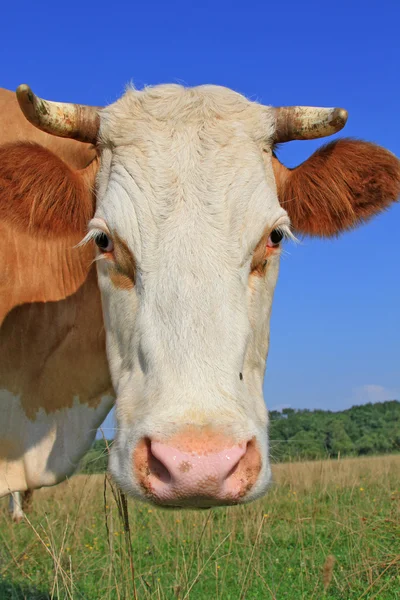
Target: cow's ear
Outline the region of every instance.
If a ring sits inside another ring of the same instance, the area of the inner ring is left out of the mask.
[[[0,147],[0,219],[9,223],[21,231],[44,236],[64,236],[80,234],[83,236],[88,222],[93,215],[95,208],[93,187],[97,168],[96,159],[83,170],[73,170],[53,152],[37,144],[27,143],[16,143]]]
[[[347,139],[340,139],[321,147],[307,160],[293,170],[287,169],[277,159],[273,158],[273,166],[281,205],[287,210],[295,230],[304,235],[328,237],[336,235],[343,231],[351,229],[367,221],[374,215],[384,210],[400,196],[400,162],[392,153],[374,144],[362,141]]]

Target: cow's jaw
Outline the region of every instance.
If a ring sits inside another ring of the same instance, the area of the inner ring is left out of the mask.
[[[279,267],[279,250],[269,253],[267,266],[251,271],[254,251],[264,234],[278,226],[287,227],[288,217],[278,203],[271,164],[265,166],[262,154],[268,145],[256,135],[262,123],[265,137],[267,113],[234,93],[219,87],[190,91],[170,86],[142,92],[130,91],[104,113],[101,132],[104,148],[99,176],[96,223],[102,223],[114,241],[114,256],[99,257],[98,270],[107,338],[107,352],[117,399],[117,434],[111,457],[111,471],[123,489],[140,498],[170,506],[202,506],[247,502],[264,493],[270,478],[268,455],[267,414],[261,390],[268,348],[270,311]]]

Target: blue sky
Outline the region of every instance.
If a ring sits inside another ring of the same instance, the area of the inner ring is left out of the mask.
[[[279,2],[255,1],[171,2],[149,0],[145,2],[101,2],[36,3],[24,1],[3,6],[0,41],[1,86],[12,89],[24,81],[42,96],[53,99],[103,105],[116,100],[131,79],[137,86],[175,81],[189,85],[212,83],[228,86],[262,103],[280,105],[303,104],[345,107],[349,112],[349,123],[341,134],[375,141],[400,156],[399,120],[400,96],[400,39],[398,32],[400,5],[396,0],[371,3],[354,0],[343,5],[311,0]],[[282,265],[273,309],[271,343],[265,387],[268,407],[282,406],[339,409],[355,403],[400,397],[399,295],[400,291],[398,236],[400,225],[400,204],[362,228],[333,241],[305,240],[299,247],[288,246]],[[290,167],[306,159],[320,142],[293,142],[282,146],[279,157]]]

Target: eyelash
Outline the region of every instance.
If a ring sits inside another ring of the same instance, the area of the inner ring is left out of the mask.
[[[297,243],[297,240],[290,228],[289,225],[283,224],[284,225],[279,225],[274,228],[271,232],[268,239],[267,243],[267,247],[275,248],[280,246],[281,243],[286,240],[290,240]],[[274,242],[271,238],[275,234],[281,236],[278,242]],[[270,239],[271,243],[269,245]]]
[[[113,242],[111,238],[105,232],[101,231],[99,231],[94,238],[94,240],[100,252],[105,253],[109,253],[113,252],[114,248]]]
[[[101,229],[93,228],[86,235],[83,239],[77,246],[83,246],[93,240],[101,253],[109,253],[113,252],[114,248],[112,240],[108,233]],[[108,241],[108,247],[100,244],[101,240],[105,241],[104,240],[105,237]]]
[[[274,229],[270,234],[270,235],[267,242],[267,247],[275,247],[279,246],[281,242],[284,238],[284,235],[282,231],[278,229]]]

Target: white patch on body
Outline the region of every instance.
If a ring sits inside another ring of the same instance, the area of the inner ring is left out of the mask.
[[[16,491],[23,491],[44,486],[50,486],[60,482],[73,473],[82,457],[90,447],[95,437],[97,429],[113,405],[113,397],[103,396],[97,408],[92,408],[85,404],[81,404],[76,396],[72,408],[66,408],[47,414],[42,408],[38,411],[34,421],[27,418],[20,402],[19,396],[12,394],[6,390],[0,390],[0,400],[2,408],[2,417],[0,424],[0,496]]]

